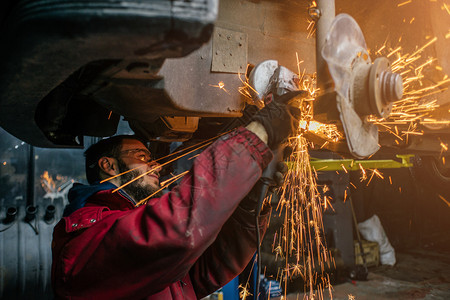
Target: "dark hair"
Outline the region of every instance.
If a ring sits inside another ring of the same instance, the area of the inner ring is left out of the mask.
[[[99,159],[104,156],[109,157],[114,157],[116,158],[120,156],[120,152],[122,148],[123,140],[128,139],[137,140],[141,142],[146,145],[145,141],[138,137],[133,135],[117,135],[100,141],[90,146],[84,153],[85,158],[85,162],[86,178],[90,185],[100,180],[100,168],[98,164]]]

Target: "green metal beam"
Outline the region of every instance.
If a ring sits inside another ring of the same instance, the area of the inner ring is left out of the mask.
[[[410,158],[415,156],[411,154],[407,154],[405,155],[396,155],[396,157],[401,159],[401,162],[393,160],[364,160],[342,159],[323,159],[311,158],[310,162],[312,167],[314,167],[316,171],[340,171],[344,170],[351,171],[360,170],[361,167],[365,169],[383,169],[406,168],[411,167],[414,165],[410,162]]]

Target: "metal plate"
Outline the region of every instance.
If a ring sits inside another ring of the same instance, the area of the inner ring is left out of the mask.
[[[217,27],[216,26],[213,36],[212,60],[211,71],[214,72],[239,73],[243,73],[246,71],[247,61],[247,34]]]

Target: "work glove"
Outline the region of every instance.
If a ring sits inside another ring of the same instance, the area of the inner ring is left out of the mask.
[[[277,161],[275,165],[275,170],[274,170],[272,178],[261,178],[255,185],[246,197],[241,203],[240,206],[245,209],[249,211],[260,211],[262,208],[257,206],[263,204],[258,202],[261,196],[262,185],[267,184],[269,187],[268,192],[273,193],[277,190],[275,189],[282,187],[284,184],[286,174],[288,170],[287,164],[283,161]]]
[[[268,145],[270,149],[275,149],[290,135],[297,129],[300,111],[288,105],[288,102],[295,97],[305,94],[305,91],[292,91],[294,92],[289,92],[281,96],[275,97],[270,94],[266,98],[266,106],[255,114],[252,120],[261,123],[265,129],[268,135]]]
[[[277,161],[274,161],[275,165],[275,169],[273,169],[272,174],[273,174],[271,184],[269,191],[273,194],[276,190],[284,185],[286,174],[288,171],[288,166],[285,162],[287,158],[291,155],[293,150],[290,146],[283,146],[276,150],[281,152],[275,152],[276,156],[273,158]]]
[[[276,165],[276,170],[273,177],[274,183],[273,187],[271,188],[271,192],[273,192],[278,188],[282,187],[284,184],[285,180],[285,176],[288,170],[288,167],[286,163],[282,161],[278,161]]]

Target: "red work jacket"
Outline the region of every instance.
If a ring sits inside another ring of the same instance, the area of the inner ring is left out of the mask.
[[[192,168],[177,187],[160,198],[153,199],[146,205],[135,208],[133,204],[120,193],[112,193],[111,189],[101,191],[88,198],[86,205],[61,220],[55,227],[52,248],[53,253],[52,282],[56,299],[196,299],[204,297],[224,285],[240,273],[249,262],[256,249],[256,229],[254,223],[255,215],[239,205],[260,177],[263,170],[272,158],[272,153],[258,137],[242,127],[233,133],[223,136],[196,158]],[[267,213],[259,220],[264,233],[267,223]]]

